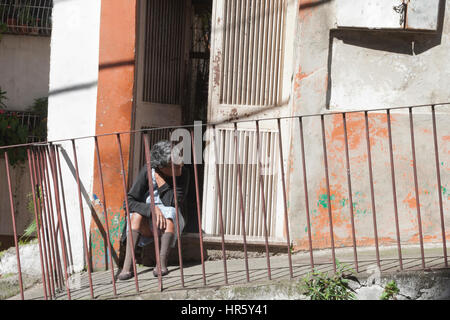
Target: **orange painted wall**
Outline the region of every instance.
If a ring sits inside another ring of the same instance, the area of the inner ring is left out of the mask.
[[[133,125],[133,98],[134,88],[136,33],[136,0],[103,0],[101,10],[98,91],[96,119],[96,134],[130,131]],[[118,146],[115,135],[98,138],[108,216],[109,229],[111,234],[111,240],[118,257],[119,241],[125,220],[123,207],[124,195]],[[94,163],[94,205],[97,217],[93,217],[90,229],[91,256],[94,270],[103,269],[109,258],[105,255],[106,247],[103,206],[103,199],[98,166],[96,157]],[[130,135],[122,135],[121,139],[124,161],[125,173],[128,171],[130,147]],[[98,228],[101,220],[102,227]]]

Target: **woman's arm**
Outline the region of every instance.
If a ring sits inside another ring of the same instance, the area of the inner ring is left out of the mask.
[[[133,185],[128,193],[128,203],[130,212],[135,212],[140,214],[148,218],[150,217],[150,204],[146,203],[146,197],[148,193],[149,188],[148,183],[147,166],[145,165],[140,171]]]

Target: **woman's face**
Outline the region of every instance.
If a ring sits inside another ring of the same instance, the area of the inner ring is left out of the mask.
[[[181,176],[182,172],[183,163],[179,164],[173,164],[173,170],[175,176]],[[160,169],[160,170],[164,175],[168,176],[172,176],[172,166],[170,165],[168,166]]]

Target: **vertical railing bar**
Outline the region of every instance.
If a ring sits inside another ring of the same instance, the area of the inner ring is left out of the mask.
[[[284,215],[286,234],[287,247],[289,266],[290,273],[290,277],[293,278],[293,271],[292,264],[291,249],[290,247],[291,245],[289,229],[288,212],[287,206],[286,185],[285,180],[284,161],[282,144],[281,127],[280,119],[278,119],[278,128],[279,134],[278,132],[279,142],[280,166],[282,178],[283,199],[284,207]]]
[[[260,139],[259,120],[254,121],[256,124],[257,150],[259,166],[259,174],[258,172],[260,189],[263,211],[263,222],[265,243],[266,255],[267,264],[268,272],[268,277],[270,281],[271,279],[271,272],[270,259],[268,239],[266,217],[267,213],[265,201],[264,190],[264,182],[262,177],[261,176],[261,166],[262,168],[261,159],[261,150]]]
[[[32,179],[32,189],[34,197],[33,199],[35,211],[37,229],[36,231],[40,248],[41,260],[42,265],[43,269],[43,273],[45,272],[46,277],[43,277],[43,283],[45,299],[47,300],[47,286],[48,284],[48,289],[51,299],[52,295],[50,287],[50,282],[48,268],[48,262],[46,249],[45,244],[45,239],[43,223],[39,223],[40,219],[42,219],[42,210],[40,200],[41,194],[42,194],[39,182],[37,181],[35,156],[33,148],[28,149],[29,155],[29,160],[31,156],[31,161],[32,169],[30,173],[30,179]],[[36,203],[36,186],[38,187],[37,196],[38,201]],[[41,230],[43,231],[41,235]],[[42,230],[41,228],[42,224]]]
[[[359,272],[357,253],[356,237],[355,230],[354,216],[353,203],[352,190],[351,177],[351,173],[349,155],[348,138],[347,134],[346,113],[342,113],[343,119],[344,140],[345,144],[346,165],[348,188],[349,204],[351,220],[352,236],[353,244],[354,260],[356,272]]]
[[[410,129],[411,137],[411,144],[413,164],[413,169],[415,189],[416,203],[419,234],[420,245],[422,261],[422,268],[425,269],[425,260],[423,240],[422,225],[421,218],[420,205],[418,185],[417,170],[416,156],[415,151],[415,146],[414,129],[413,120],[412,107],[410,107],[409,110]]]
[[[368,115],[368,111],[364,111],[365,122],[366,140],[367,146],[368,160],[369,174],[370,192],[371,198],[372,212],[374,231],[377,265],[381,268],[379,249],[378,235],[377,228],[376,211],[375,204],[374,187],[373,180],[372,163],[371,154],[370,137],[369,128]]]
[[[180,269],[181,284],[184,289],[185,286],[184,279],[183,262],[181,250],[182,250],[181,236],[180,232],[179,215],[179,209],[177,192],[177,188],[175,172],[174,168],[173,147],[174,149],[173,141],[171,141],[172,148],[171,153],[171,166],[172,176],[173,186],[174,196],[176,215],[176,228],[177,236],[178,250]]]
[[[202,267],[203,282],[206,287],[206,283],[207,285],[206,276],[204,258],[203,237],[202,230],[201,225],[202,227],[201,218],[201,206],[199,194],[199,187],[197,167],[196,150],[194,135],[193,131],[191,129],[191,138],[193,157],[194,175],[195,183],[196,199],[197,209],[198,229],[200,241],[200,253],[201,257]]]
[[[45,181],[43,170],[41,148],[37,148],[36,153],[36,158],[38,170],[37,172],[38,176],[38,181],[40,181],[40,185],[42,196],[42,209],[43,225],[44,225],[43,229],[44,239],[46,238],[46,241],[48,253],[48,260],[47,264],[50,271],[49,284],[50,282],[50,291],[52,296],[55,296],[55,286],[56,280],[54,279],[55,275],[55,262],[53,249],[52,236],[50,225],[48,220],[47,211],[47,207],[48,205],[46,191],[44,180]]]
[[[67,289],[67,295],[69,300],[71,299],[70,288],[69,284],[68,267],[67,261],[68,257],[66,244],[65,240],[63,224],[61,212],[61,207],[59,199],[59,189],[56,172],[56,157],[54,152],[54,145],[49,145],[47,151],[49,154],[49,159],[52,173],[54,189],[56,210],[57,212],[58,223],[60,226],[60,239],[62,251],[64,267],[65,268],[64,272],[66,291]]]
[[[221,236],[222,253],[223,257],[224,268],[224,272],[225,284],[229,285],[228,284],[228,279],[226,259],[225,243],[224,234],[223,220],[222,207],[222,200],[221,185],[219,175],[219,165],[217,161],[218,157],[217,153],[218,149],[216,139],[216,129],[215,125],[212,125],[213,133],[213,139],[215,155],[216,180],[216,184],[218,196],[218,201],[219,201],[218,205],[219,209],[219,220],[220,218],[219,224]]]
[[[237,167],[238,182],[239,192],[240,207],[241,213],[242,224],[244,247],[244,252],[246,272],[246,276],[247,282],[250,282],[249,270],[247,249],[245,216],[243,201],[242,183],[241,164],[239,152],[238,139],[237,123],[235,121],[234,125],[234,129],[235,151],[235,160]]]
[[[60,181],[62,201],[64,210],[64,215],[67,233],[67,238],[69,250],[69,255],[72,267],[74,265],[73,260],[72,248],[68,220],[66,203],[65,198],[64,186],[62,176],[62,171],[59,153],[59,146],[57,146],[57,150],[56,152],[58,169]]]
[[[310,218],[309,200],[308,193],[307,175],[306,164],[304,143],[303,126],[302,117],[299,117],[299,128],[300,136],[301,150],[302,160],[303,178],[305,198],[305,202],[307,222],[307,231],[308,235],[309,245],[310,260],[311,270],[314,270],[314,263],[312,243],[311,225]]]
[[[108,215],[104,185],[100,154],[98,141],[98,137],[96,135],[94,138],[96,156],[97,160],[97,164],[99,172],[100,184],[101,188],[102,204],[104,213],[105,221],[105,225],[107,240],[107,247],[110,251],[109,256],[109,261],[111,270],[113,290],[114,296],[117,296],[116,284],[115,279],[114,266],[112,256],[114,249],[111,243],[110,236],[109,228]],[[106,250],[105,254],[108,255],[108,253]]]
[[[9,166],[9,161],[8,154],[7,150],[4,154],[5,158],[5,162],[6,168],[7,178],[9,194],[10,205],[12,221],[13,230],[14,236],[14,240],[16,252],[17,263],[19,283],[20,290],[21,300],[24,300],[24,296],[23,283],[21,267],[20,258],[19,245],[17,239],[17,233],[14,208],[12,189],[11,184],[11,180]]]
[[[145,155],[147,170],[147,176],[149,188],[149,192],[151,200],[150,207],[152,223],[154,241],[155,253],[156,266],[160,271],[158,274],[158,281],[159,291],[163,290],[162,276],[160,258],[160,252],[159,235],[157,223],[156,218],[156,212],[154,196],[154,192],[152,172],[151,163],[151,156],[149,138],[148,134],[144,134],[144,147]]]
[[[389,148],[390,158],[391,174],[393,193],[394,212],[395,218],[396,227],[397,245],[399,261],[400,270],[403,270],[403,266],[401,244],[400,232],[398,214],[397,196],[396,191],[395,167],[393,153],[392,133],[391,124],[391,118],[390,111],[391,110],[387,109],[387,122],[388,130]]]
[[[128,227],[128,232],[127,247],[128,245],[128,240],[132,244],[134,243],[132,232],[132,228],[131,224],[129,207],[128,202],[127,188],[125,174],[124,163],[121,144],[120,133],[116,133],[116,138],[117,142],[121,168],[122,183],[123,187],[125,206],[126,212],[126,216]],[[131,249],[132,257],[133,269],[135,281],[136,292],[139,293],[139,288],[137,271],[136,266],[136,260],[134,246],[130,245]],[[156,236],[157,239],[157,233]]]
[[[71,139],[73,151],[75,169],[76,171],[76,178],[78,193],[80,212],[81,223],[82,231],[82,235],[85,253],[85,256],[87,265],[89,282],[90,288],[91,297],[94,298],[93,286],[92,279],[92,274],[91,276],[92,271],[89,247],[87,241],[87,237],[85,227],[85,223],[83,206],[80,182],[79,170],[77,156],[75,141],[74,139]]]
[[[445,226],[443,208],[443,204],[441,190],[441,180],[439,162],[439,154],[437,136],[437,132],[435,112],[435,105],[431,106],[432,113],[433,135],[435,154],[436,171],[437,183],[438,195],[439,199],[440,217],[442,237],[444,258],[445,262],[445,266],[448,267],[447,249],[446,244]]]
[[[322,139],[324,158],[324,165],[326,182],[327,192],[328,215],[329,217],[330,234],[331,240],[332,252],[333,266],[335,273],[336,271],[336,267],[335,248],[333,228],[332,211],[332,207],[330,197],[330,187],[328,167],[327,150],[324,119],[324,115],[322,113],[321,118]]]
[[[41,147],[41,156],[42,170],[43,185],[45,189],[47,208],[47,221],[51,236],[50,239],[52,247],[53,259],[53,269],[56,277],[55,284],[59,285],[60,290],[62,288],[61,279],[60,267],[59,269],[60,264],[59,251],[57,243],[57,235],[56,227],[54,223],[53,214],[53,205],[51,199],[51,191],[49,182],[48,173],[47,160],[45,152],[44,147]]]

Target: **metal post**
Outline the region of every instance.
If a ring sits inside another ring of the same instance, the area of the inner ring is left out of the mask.
[[[342,113],[343,119],[343,125],[345,145],[346,162],[346,166],[348,186],[348,191],[350,207],[351,224],[352,230],[353,249],[354,255],[354,260],[356,272],[359,272],[358,260],[357,255],[357,250],[355,230],[354,217],[353,204],[352,191],[351,178],[351,174],[349,156],[348,140],[347,133],[346,117],[346,113]]]
[[[128,233],[127,245],[130,240],[132,245],[134,242],[132,231],[128,201],[127,188],[126,180],[125,175],[124,163],[121,143],[120,134],[117,132],[116,136],[118,147],[120,161],[122,181],[124,196],[126,212],[126,216],[128,225]],[[133,270],[135,278],[135,282],[136,292],[139,293],[138,275],[137,274],[136,262],[134,246],[130,245],[131,249],[133,266]]]
[[[44,268],[43,254],[42,249],[40,233],[40,225],[37,210],[36,194],[34,178],[32,167],[32,160],[30,150],[30,148],[27,148],[28,166],[29,166],[30,178],[31,188],[32,186],[33,203],[34,207],[33,208],[36,224],[36,233],[38,241],[39,250],[41,267],[42,276],[42,280],[44,295],[45,300],[47,300],[46,280]]]
[[[112,277],[112,281],[113,289],[114,296],[117,296],[116,283],[115,281],[114,266],[112,258],[112,254],[114,250],[113,246],[111,245],[109,228],[108,215],[104,186],[102,170],[100,155],[98,142],[98,138],[94,136],[96,154],[98,170],[99,170],[100,184],[101,188],[102,204],[104,213],[105,221],[105,226],[107,238],[107,247],[110,250],[109,255],[109,259]],[[105,255],[108,255],[107,249],[106,251]]]
[[[372,212],[374,231],[376,250],[376,254],[377,264],[380,269],[381,267],[379,249],[378,237],[377,226],[376,213],[375,202],[374,189],[373,180],[372,165],[371,154],[370,137],[369,132],[368,113],[366,110],[364,114],[365,118],[365,122],[366,138],[368,157],[369,175],[370,189],[372,209]]]
[[[387,109],[387,124],[388,128],[389,148],[390,158],[391,174],[393,193],[394,212],[395,218],[396,227],[397,245],[399,261],[400,270],[403,270],[403,266],[401,246],[400,237],[400,232],[398,216],[398,209],[397,202],[396,187],[395,172],[395,168],[393,154],[392,134],[391,125],[391,120],[390,111],[391,110]]]
[[[328,168],[327,149],[324,121],[324,115],[321,115],[321,121],[322,137],[323,145],[324,161],[325,175],[326,179],[327,195],[328,211],[331,241],[332,251],[333,266],[335,273],[336,271],[336,267],[335,248],[333,228],[332,211],[332,209],[330,197],[330,188]]]
[[[197,168],[196,149],[194,140],[194,134],[192,130],[191,131],[191,138],[193,154],[194,177],[195,179],[196,202],[197,208],[198,229],[200,242],[200,251],[202,266],[203,283],[204,283],[205,287],[207,283],[206,280],[206,276],[204,258],[203,237],[201,225],[201,206],[199,194],[199,185]]]
[[[443,210],[443,206],[441,190],[441,182],[439,162],[439,155],[437,137],[437,133],[435,113],[435,106],[433,105],[431,106],[432,112],[433,134],[434,145],[435,153],[436,173],[437,181],[437,185],[439,201],[440,214],[441,228],[443,245],[443,249],[445,264],[446,267],[448,267],[447,250],[446,243],[445,226]]]
[[[85,228],[85,223],[83,205],[82,201],[81,186],[77,156],[75,141],[76,140],[72,139],[73,154],[74,158],[74,162],[76,173],[76,178],[78,193],[80,213],[82,231],[83,239],[83,243],[85,251],[85,257],[87,265],[91,296],[94,300],[94,295],[92,279],[92,274],[91,276],[92,271],[89,247],[87,241],[87,236]]]
[[[310,218],[309,202],[308,191],[307,176],[306,163],[304,143],[303,126],[302,117],[299,117],[299,126],[300,138],[301,150],[302,160],[303,178],[305,198],[305,205],[307,222],[308,244],[309,244],[310,260],[311,270],[314,270],[314,263],[312,243],[311,225]]]
[[[259,178],[259,182],[262,201],[263,211],[264,234],[265,240],[266,256],[268,272],[268,277],[270,281],[271,279],[271,273],[270,258],[268,240],[267,224],[266,217],[267,213],[264,192],[264,182],[262,178],[261,169],[262,166],[261,161],[261,151],[260,140],[259,121],[257,120],[255,121],[256,125],[257,145],[257,154],[259,170],[258,174]]]
[[[418,188],[417,169],[415,150],[414,128],[413,123],[413,118],[412,109],[410,106],[409,111],[410,126],[411,140],[411,144],[413,164],[413,169],[415,189],[416,203],[417,211],[417,215],[419,234],[420,246],[421,250],[422,262],[422,268],[425,269],[425,260],[424,251],[423,238],[422,227],[420,207],[419,192]]]
[[[286,190],[285,179],[284,164],[282,144],[281,127],[280,120],[278,117],[277,122],[278,122],[279,140],[279,144],[280,162],[280,166],[282,178],[283,195],[284,211],[284,215],[286,234],[287,247],[289,267],[290,271],[290,277],[293,278],[292,260],[291,255],[290,240],[289,227],[288,216],[287,201]]]
[[[212,125],[213,133],[213,143],[215,153],[216,183],[218,197],[219,217],[219,222],[221,237],[222,252],[224,265],[224,270],[225,284],[229,285],[228,284],[227,264],[226,261],[225,243],[224,234],[223,222],[222,207],[222,199],[221,184],[219,176],[218,152],[218,148],[215,135],[216,135],[216,130],[215,125]]]

